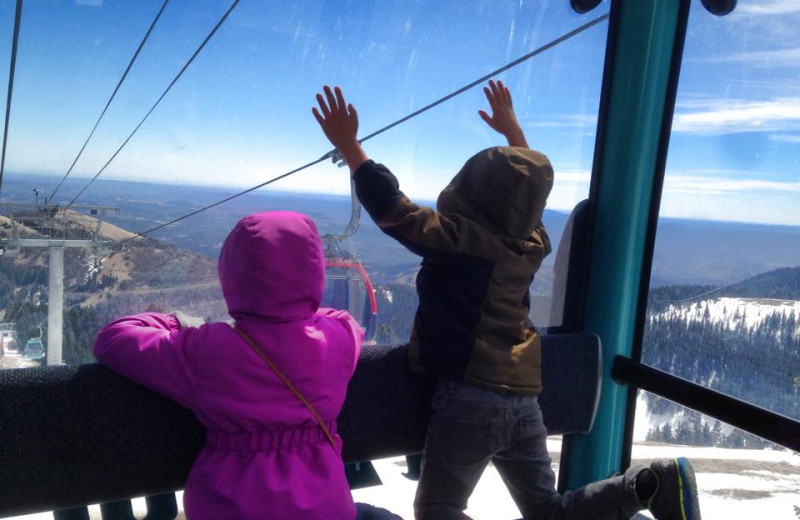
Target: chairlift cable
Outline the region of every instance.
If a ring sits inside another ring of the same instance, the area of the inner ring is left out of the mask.
[[[31,294],[44,268],[44,264],[39,267],[39,269],[34,279],[34,280],[29,288],[26,296],[21,303],[13,317],[9,320],[2,322],[5,324],[14,323],[16,319],[19,315],[27,303],[31,296]]]
[[[52,201],[60,188],[72,171],[77,162],[80,158],[86,147],[96,130],[98,126],[127,76],[144,45],[151,33],[168,3],[170,0],[164,0],[162,5],[144,36],[107,102],[95,124],[66,173],[50,196],[47,200]]]
[[[240,0],[234,0],[229,8],[182,68],[144,117],[120,146],[103,166],[87,184],[67,205],[64,209],[71,207],[82,194],[103,172],[127,144],[171,89],[186,70],[225,21],[236,6]]]
[[[316,160],[290,171],[273,178],[265,182],[206,206],[143,232],[137,233],[133,236],[125,239],[117,243],[117,246],[136,238],[143,237],[151,233],[202,212],[215,207],[246,194],[303,170],[330,158],[326,155]]]
[[[358,142],[363,142],[384,132],[470,89],[494,76],[518,65],[549,49],[554,47],[609,18],[609,14],[604,14],[519,58],[487,74],[463,87],[396,121],[370,134]],[[238,193],[160,225],[139,233],[132,237],[123,240],[117,243],[117,247],[130,240],[141,237],[222,204],[301,171],[317,164],[325,160],[331,159],[335,162],[341,158],[336,150],[332,150],[316,160]]]
[[[722,286],[716,287],[707,291],[684,298],[678,299],[666,299],[656,300],[656,302],[663,303],[661,302],[672,303],[681,303],[692,300],[696,299],[724,290],[741,283],[741,279],[727,284]]]
[[[19,34],[23,4],[23,0],[17,0],[11,53],[9,79],[8,83],[6,107],[2,149],[2,156],[0,159],[0,190],[1,192],[4,169],[9,124],[14,81],[16,60],[17,54]]]
[[[23,271],[22,277],[19,279],[19,283],[24,283],[28,271],[31,265],[31,262],[26,262],[25,267]],[[18,313],[10,320],[12,321],[3,320],[2,324],[13,322],[16,317]],[[39,279],[38,278],[39,274],[37,272],[37,276],[33,279],[35,280]],[[15,271],[16,273],[16,269],[15,267]],[[26,295],[26,299],[27,301],[27,297]],[[13,257],[12,260],[13,262]]]
[[[30,262],[27,262],[24,269],[23,268],[23,273],[19,283],[24,283],[24,281],[26,277],[31,264]]]

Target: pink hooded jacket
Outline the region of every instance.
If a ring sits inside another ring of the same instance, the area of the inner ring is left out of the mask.
[[[265,212],[242,218],[226,239],[219,258],[219,277],[229,312],[241,329],[261,347],[295,387],[313,404],[336,439],[336,450],[332,447],[309,411],[229,324],[218,323],[182,328],[174,315],[145,313],[118,319],[100,331],[93,349],[96,357],[103,364],[122,375],[163,394],[194,411],[207,430],[206,445],[196,459],[184,488],[184,508],[188,519],[355,519],[356,511],[345,476],[335,421],[343,404],[347,387],[359,356],[363,332],[348,312],[319,308],[324,288],[324,259],[319,235],[311,218],[293,212]]]

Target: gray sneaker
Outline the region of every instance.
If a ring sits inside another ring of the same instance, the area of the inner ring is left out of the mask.
[[[685,458],[679,458],[653,462],[649,468],[657,478],[657,486],[656,491],[648,502],[644,504],[654,516],[656,520],[701,520],[695,476],[691,463]]]

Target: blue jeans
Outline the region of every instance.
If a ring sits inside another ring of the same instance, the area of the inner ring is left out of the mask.
[[[363,503],[356,503],[357,513],[356,520],[403,520],[400,516],[396,515],[385,509]]]
[[[423,454],[421,476],[414,504],[416,520],[443,519],[469,519],[464,513],[468,499],[488,463],[493,462],[525,520],[585,519],[616,520],[629,518],[642,508],[635,494],[635,477],[643,467],[630,468],[624,475],[591,484],[573,492],[557,493],[546,442],[547,435],[537,397],[489,391],[451,380],[443,379],[437,384],[432,403],[433,412]]]

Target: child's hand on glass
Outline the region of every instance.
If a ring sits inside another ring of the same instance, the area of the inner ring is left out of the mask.
[[[326,84],[323,89],[325,96],[319,93],[315,96],[320,109],[313,107],[312,112],[325,135],[334,147],[340,152],[352,171],[356,170],[367,158],[360,146],[357,139],[358,123],[358,115],[352,104],[347,104],[340,88],[336,86],[333,90]]]
[[[324,85],[325,98],[320,92],[315,96],[320,108],[313,107],[312,112],[329,141],[338,149],[344,145],[356,140],[358,125],[358,115],[352,104],[346,104],[341,89],[337,86],[333,92],[329,85]]]
[[[491,117],[485,110],[479,110],[480,117],[493,129],[507,138],[509,146],[528,147],[524,134],[517,120],[513,107],[512,97],[508,88],[500,81],[489,80],[489,87],[484,87],[484,91],[490,106],[492,113]]]

